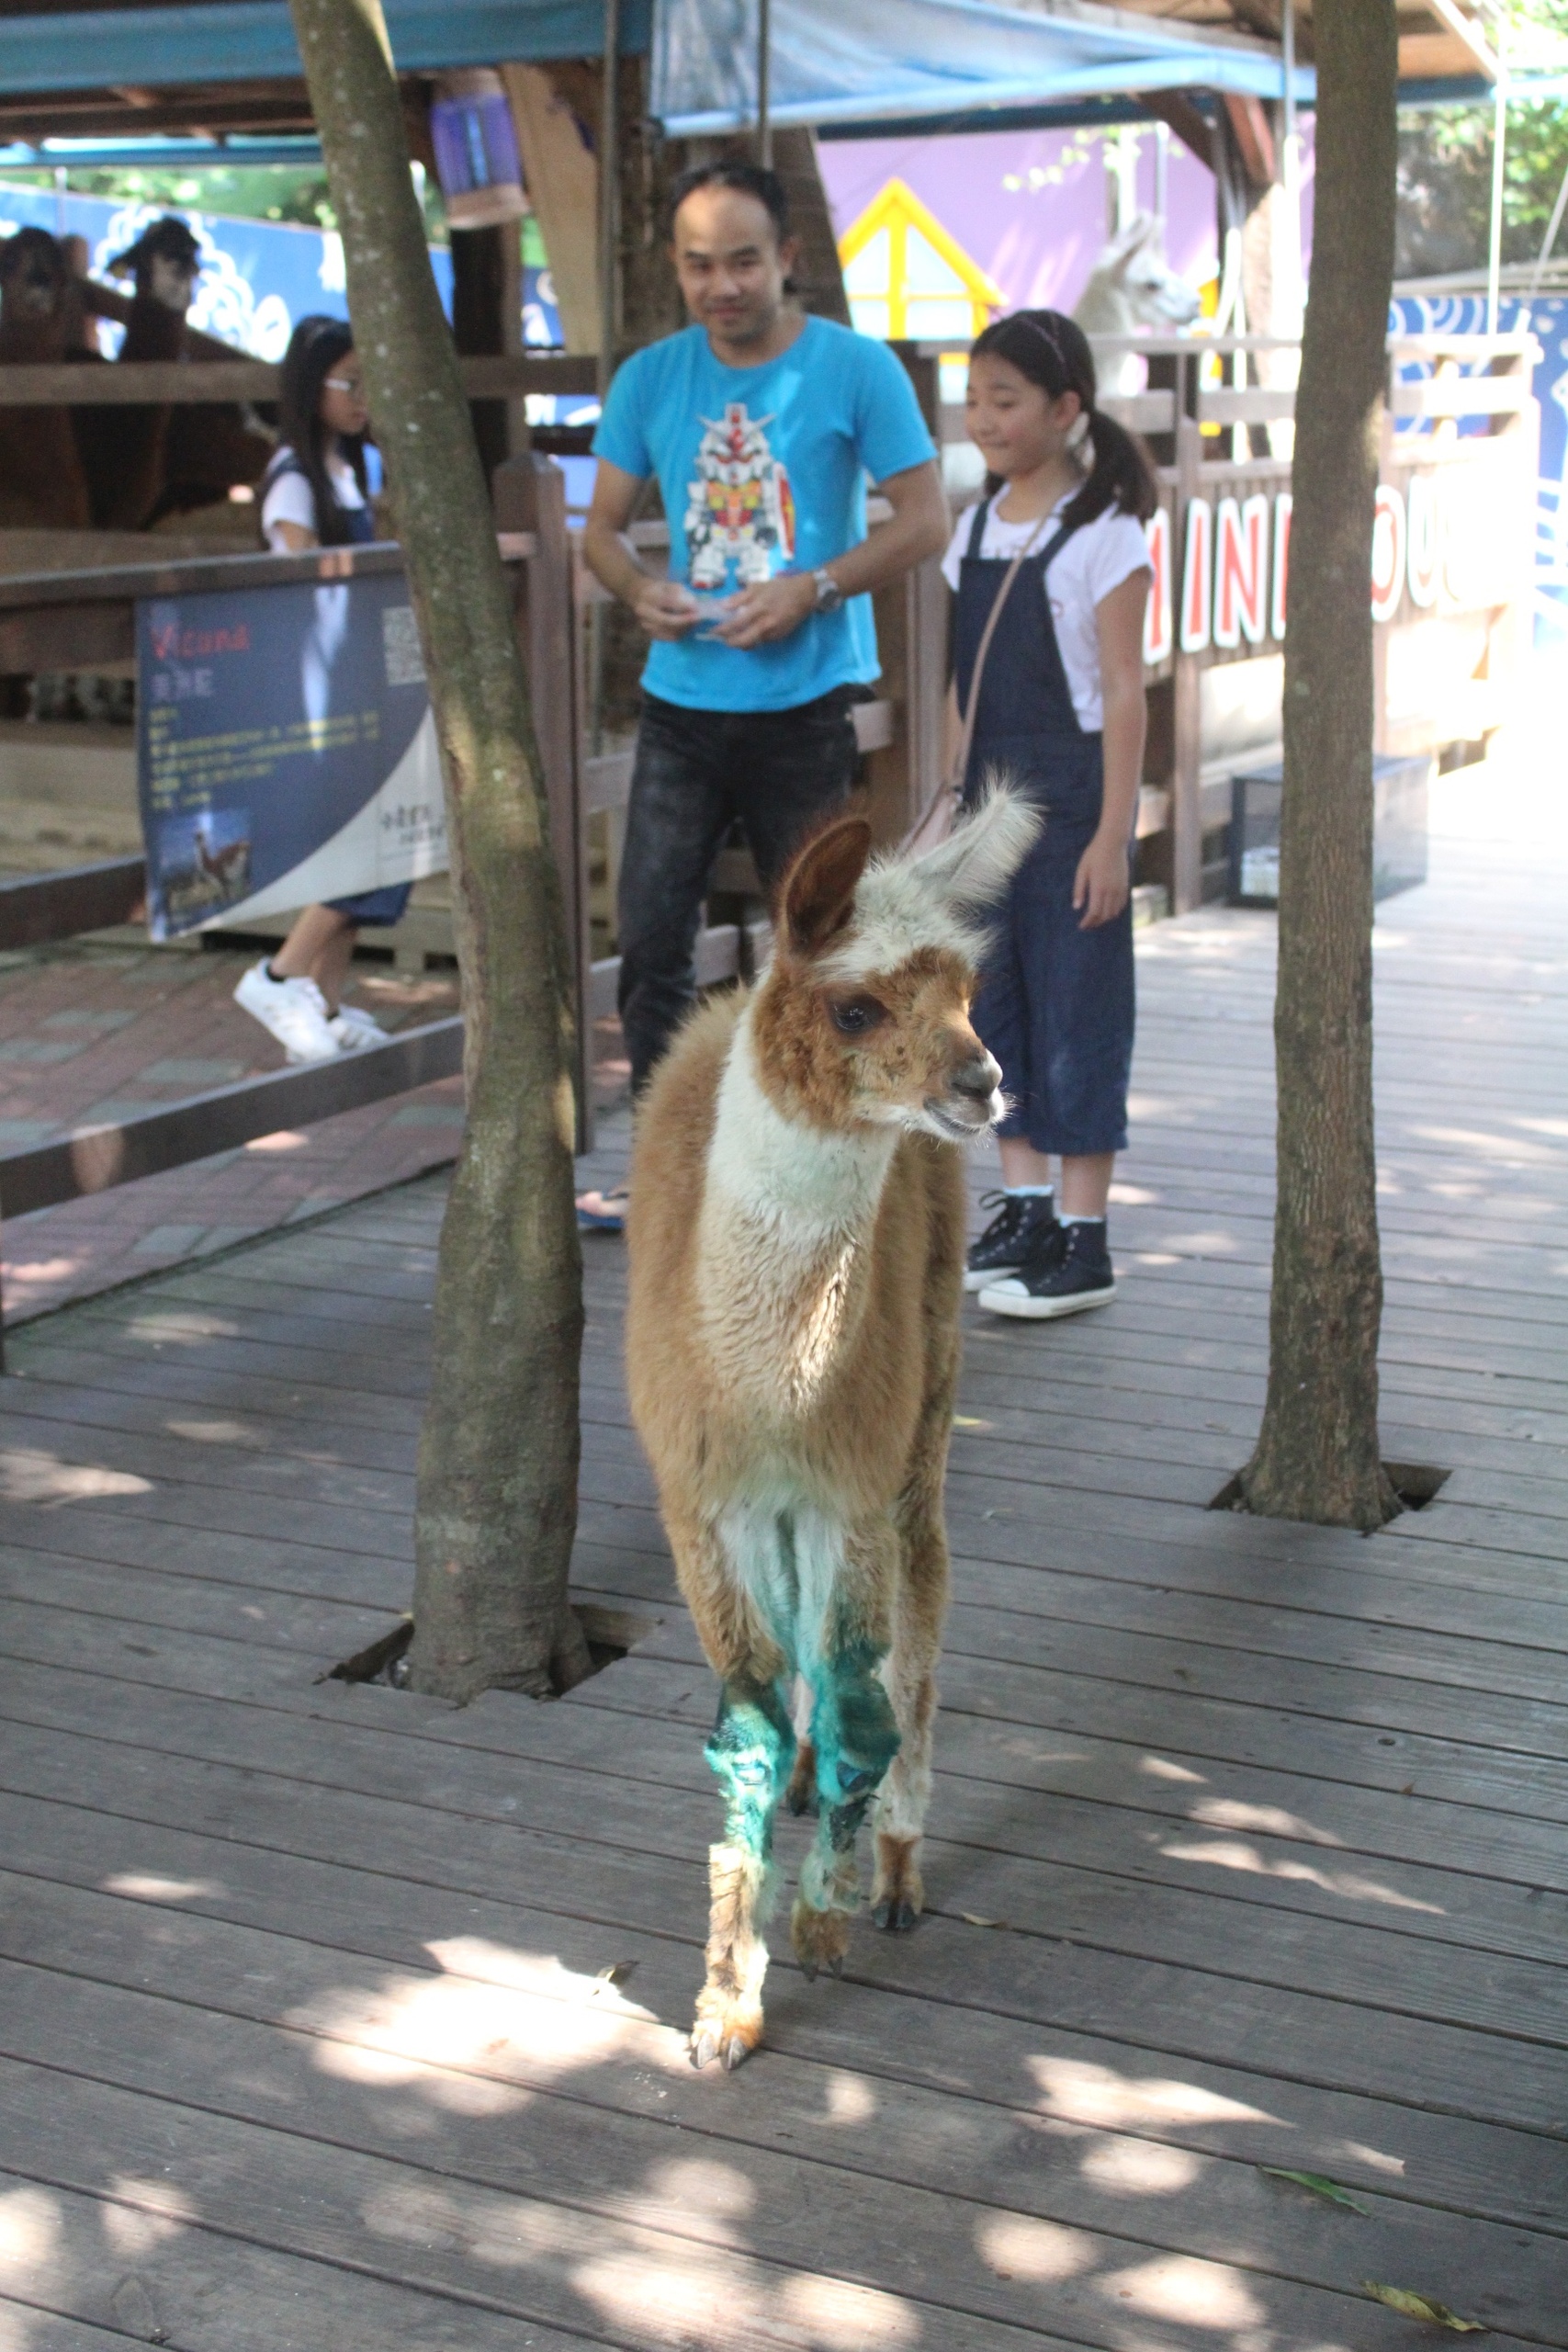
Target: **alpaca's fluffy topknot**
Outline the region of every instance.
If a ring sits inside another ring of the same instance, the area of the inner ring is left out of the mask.
[[[820,960],[824,977],[850,981],[896,970],[918,954],[933,949],[953,954],[976,967],[984,954],[990,924],[1010,878],[1037,840],[1043,822],[1042,812],[1001,782],[993,783],[976,809],[959,820],[947,840],[923,854],[890,854],[871,862],[856,890],[853,921],[840,943]]]

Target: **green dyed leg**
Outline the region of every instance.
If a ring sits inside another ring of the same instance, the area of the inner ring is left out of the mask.
[[[724,1686],[716,1724],[704,1751],[725,1792],[724,1841],[710,1848],[710,1921],[705,1987],[698,1999],[692,2044],[693,2064],[700,2068],[720,2055],[727,2069],[739,2065],[761,2040],[762,2018],[761,1994],[768,1954],[761,1929],[772,1899],[772,1826],[794,1754],[795,1737],[785,1703],[776,1687],[736,1679]]]
[[[809,1978],[824,1964],[839,1974],[848,1940],[849,1923],[859,1899],[856,1840],[867,1810],[899,1747],[899,1736],[889,1697],[877,1674],[878,1656],[868,1645],[856,1644],[836,1654],[813,1679],[816,1691],[813,1724],[818,1810],[817,1837],[801,1871],[799,1894],[792,1916],[792,1941],[803,1969]]]

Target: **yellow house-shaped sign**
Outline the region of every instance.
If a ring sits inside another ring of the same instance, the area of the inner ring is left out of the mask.
[[[925,341],[970,341],[985,328],[993,311],[1004,305],[1005,297],[903,180],[894,176],[882,188],[841,238],[839,248],[852,322],[857,331],[877,338]]]

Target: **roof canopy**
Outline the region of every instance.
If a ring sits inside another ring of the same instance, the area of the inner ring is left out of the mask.
[[[1193,27],[1068,0],[1010,6],[989,0],[772,0],[770,110],[774,122],[822,125],[1020,105],[1092,95],[1193,88],[1277,99],[1283,91],[1283,66],[1278,48],[1224,29]],[[744,126],[757,116],[757,0],[654,0],[652,110],[672,135],[715,134]],[[1316,86],[1311,67],[1297,67],[1296,95],[1310,104]]]
[[[81,10],[68,6],[0,17],[0,92],[6,96],[299,79],[302,69],[287,0],[171,0],[171,5]],[[399,69],[409,72],[593,56],[604,48],[604,0],[382,0],[393,52]],[[622,0],[621,46],[629,54],[647,51],[649,0]]]

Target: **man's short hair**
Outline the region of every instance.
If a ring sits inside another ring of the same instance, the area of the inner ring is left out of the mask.
[[[790,232],[788,200],[784,184],[774,170],[738,159],[698,164],[682,173],[671,187],[667,228],[672,239],[677,212],[689,197],[705,187],[731,189],[751,197],[764,207],[773,222],[776,239],[781,244]]]

